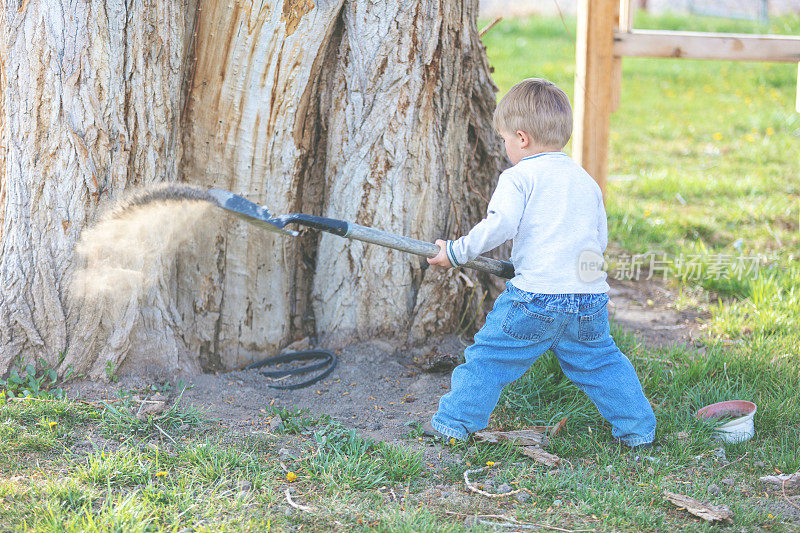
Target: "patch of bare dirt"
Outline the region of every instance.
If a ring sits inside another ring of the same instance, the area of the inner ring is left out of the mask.
[[[222,426],[234,431],[245,433],[268,430],[272,414],[269,408],[306,409],[315,414],[327,414],[363,435],[386,441],[398,440],[411,431],[410,422],[427,420],[435,412],[439,398],[449,390],[449,372],[423,373],[414,358],[424,357],[428,351],[405,352],[384,341],[376,340],[344,347],[338,355],[338,363],[333,373],[324,380],[303,389],[289,391],[270,388],[271,380],[254,370],[199,375],[184,380],[189,387],[184,393],[182,403],[203,409],[210,418],[218,420]],[[69,388],[70,395],[94,401],[116,398],[118,390],[141,390],[153,384],[137,377],[127,377],[114,384],[91,382],[73,382]],[[454,337],[447,337],[436,344],[443,353],[458,353],[464,346]]]
[[[338,355],[338,365],[332,374],[322,381],[303,389],[288,391],[269,388],[270,380],[255,370],[199,375],[184,380],[191,387],[184,393],[183,402],[205,410],[207,415],[229,430],[244,434],[269,430],[272,414],[269,408],[307,409],[313,414],[326,414],[365,436],[389,442],[405,440],[413,423],[427,421],[436,410],[439,398],[450,389],[450,367],[462,357],[467,341],[449,336],[431,340],[424,348],[407,349],[379,340],[356,344],[343,348]],[[671,310],[672,295],[670,290],[656,283],[612,281],[610,312],[618,324],[641,335],[646,344],[657,345],[692,342],[700,336],[698,314]],[[88,382],[72,383],[69,391],[72,396],[92,400],[117,398],[117,390],[140,390],[154,384],[135,377],[128,377],[115,384]]]
[[[665,347],[677,344],[692,345],[704,335],[701,329],[703,321],[707,316],[695,309],[678,311],[673,306],[676,296],[676,289],[655,281],[622,281],[608,279],[611,288],[609,295],[609,314],[613,321],[624,330],[636,333],[647,345]]]

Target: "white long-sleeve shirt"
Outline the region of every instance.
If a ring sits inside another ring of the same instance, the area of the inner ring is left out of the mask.
[[[459,266],[513,238],[512,259],[516,275],[511,281],[519,289],[530,292],[549,294],[590,293],[606,293],[609,289],[605,273],[600,268],[603,253],[607,245],[607,220],[600,188],[588,173],[563,152],[546,152],[527,157],[502,173],[488,206],[488,215],[465,236],[447,243],[448,258],[454,266]]]

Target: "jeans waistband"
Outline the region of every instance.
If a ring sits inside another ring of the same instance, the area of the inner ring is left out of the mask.
[[[533,293],[521,290],[515,286],[509,280],[506,284],[508,290],[527,302],[534,302],[549,310],[573,313],[583,312],[600,306],[608,302],[608,297],[606,293],[577,293],[553,294]]]

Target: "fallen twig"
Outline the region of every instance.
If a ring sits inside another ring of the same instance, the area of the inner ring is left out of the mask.
[[[788,503],[793,507],[797,509],[800,509],[800,507],[789,499],[786,493],[785,486],[788,479],[784,479],[781,485],[782,493],[783,496],[787,503]]]
[[[468,489],[478,494],[491,498],[498,498],[513,495],[524,491],[528,491],[525,487],[502,493],[492,493],[484,491],[473,484],[469,479],[469,474],[484,471],[490,467],[486,466],[481,468],[466,470],[463,475],[465,483]],[[498,468],[499,464],[498,463],[493,466]]]
[[[444,509],[445,514],[466,517],[473,517],[477,519],[489,518],[505,520],[508,523],[504,524],[496,523],[484,520],[480,522],[489,525],[498,525],[508,527],[519,527],[540,528],[569,533],[583,533],[597,531],[593,529],[579,529],[575,530],[562,528],[557,526],[535,523],[521,522],[511,517],[505,515],[483,514],[473,514],[461,513]]]
[[[481,29],[479,33],[479,37],[481,37],[491,29],[504,18],[502,16],[498,16],[490,23],[482,29]]]
[[[516,522],[496,522],[488,520],[483,520],[476,517],[476,522],[487,525],[491,526],[500,527],[510,527],[526,529],[540,529],[540,526],[532,524],[527,524]]]
[[[311,507],[298,504],[293,501],[291,496],[290,489],[287,488],[284,493],[288,504],[292,507],[301,511],[308,512],[312,512],[315,510]]]
[[[726,468],[731,465],[740,461],[745,457],[747,456],[749,452],[745,452],[742,456],[735,460],[721,467],[720,470]]]

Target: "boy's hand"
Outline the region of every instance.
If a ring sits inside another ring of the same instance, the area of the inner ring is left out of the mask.
[[[446,251],[446,241],[439,239],[438,238],[435,242],[436,245],[440,247],[440,251],[435,257],[431,258],[426,258],[429,264],[446,268],[451,268],[452,265],[447,256]]]

